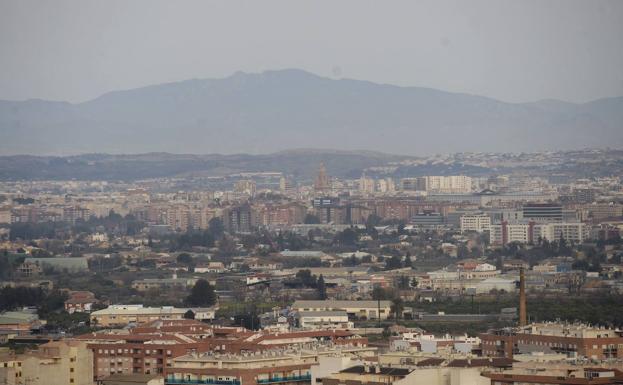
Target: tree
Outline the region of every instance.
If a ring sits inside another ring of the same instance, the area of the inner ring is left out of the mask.
[[[234,316],[234,321],[235,325],[239,325],[247,329],[252,330],[257,330],[261,328],[261,322],[254,310],[245,314],[239,314]]]
[[[382,218],[375,214],[370,214],[366,220],[366,228],[372,228],[379,225],[381,223],[382,219]]]
[[[385,290],[381,287],[377,285],[375,285],[372,292],[372,299],[375,300],[384,300],[387,298],[387,294]]]
[[[350,228],[346,228],[345,230],[339,233],[335,236],[334,242],[340,245],[345,246],[343,245],[350,246],[355,245],[357,241],[358,237],[358,235],[354,229]]]
[[[195,313],[190,309],[189,309],[184,313],[183,318],[186,319],[190,319],[194,320],[195,318]]]
[[[221,219],[217,217],[215,217],[210,220],[208,224],[208,231],[214,238],[221,236],[224,232],[224,225]]]
[[[395,255],[394,255],[386,261],[385,268],[385,270],[389,270],[400,269],[402,266],[402,262],[400,257]]]
[[[411,287],[416,288],[418,287],[418,282],[416,278],[414,276],[411,281]]]
[[[402,275],[398,277],[398,288],[402,290],[405,290],[409,288],[409,279],[406,275]]]
[[[193,263],[193,259],[191,255],[187,253],[182,253],[177,256],[177,262],[182,263],[180,264],[190,265]]]
[[[186,304],[193,306],[213,306],[216,302],[216,294],[213,287],[209,283],[209,282],[203,279],[199,279],[192,288],[191,293],[186,299]]]
[[[318,224],[320,223],[320,219],[316,216],[312,214],[306,214],[306,215],[304,218],[304,223],[307,224]]]
[[[342,266],[355,266],[359,265],[360,262],[354,254],[353,254],[349,257],[344,259],[342,264],[344,265]]]
[[[299,270],[296,274],[296,278],[300,280],[303,285],[307,287],[316,287],[317,285],[317,280],[315,275],[312,275],[310,270],[308,269],[302,269],[304,270]]]
[[[396,320],[398,320],[404,310],[404,303],[402,299],[403,298],[397,297],[392,300],[392,304],[390,309],[392,313],[393,313]]]
[[[318,279],[317,281],[317,285],[318,295],[320,300],[324,300],[328,298],[327,297],[326,287],[323,275],[321,274]]]
[[[251,270],[248,264],[243,264],[239,267],[238,271],[242,273],[246,273],[250,271],[252,271]]]
[[[218,255],[224,257],[229,257],[235,254],[237,247],[236,243],[233,238],[225,235],[224,234],[220,240],[219,239],[218,246]]]
[[[561,233],[559,241],[559,252],[561,253],[566,249],[567,243],[566,245],[566,240],[563,235],[562,233]]]
[[[412,263],[411,256],[409,252],[407,252],[405,257],[404,266],[405,267],[413,268],[412,267]]]
[[[0,279],[4,279],[10,277],[12,272],[12,267],[10,262],[7,256],[3,255],[1,256],[0,257]]]

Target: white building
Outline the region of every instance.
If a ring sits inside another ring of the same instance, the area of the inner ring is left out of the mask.
[[[533,242],[533,231],[534,223],[511,223],[503,222],[499,224],[491,224],[489,236],[491,245],[504,245],[515,242],[520,243],[528,243]]]
[[[565,222],[561,223],[551,223],[540,225],[538,227],[538,234],[537,238],[540,237],[549,241],[557,241],[563,238],[568,242],[580,243],[589,238],[589,230],[588,226],[580,222]]]
[[[480,233],[490,230],[491,223],[491,219],[488,215],[480,214],[474,215],[465,215],[460,217],[460,228],[462,233],[468,231],[474,231]]]
[[[467,193],[472,191],[472,178],[464,175],[457,175],[453,176],[425,176],[425,181],[426,191],[432,192],[453,193]]]
[[[387,319],[390,314],[391,305],[391,301],[384,300],[380,301],[366,300],[358,301],[336,300],[326,300],[322,301],[314,300],[297,300],[292,306],[293,310],[300,312],[337,311],[344,311],[350,316],[359,318],[374,319]]]
[[[490,243],[493,245],[503,245],[514,242],[521,243],[536,243],[540,239],[550,241],[559,241],[562,237],[568,242],[580,243],[589,238],[589,233],[590,229],[584,223],[578,222],[558,222],[544,223],[526,222],[514,223],[502,222],[499,224],[492,224],[490,227]]]
[[[477,283],[475,289],[477,294],[485,294],[491,292],[491,290],[504,291],[508,293],[516,292],[516,285],[515,280],[493,277],[494,278],[489,278]]]
[[[478,272],[493,271],[497,271],[496,266],[493,265],[488,263],[481,263],[477,265],[474,270]]]
[[[300,311],[296,317],[298,326],[302,328],[311,329],[319,329],[336,328],[347,329],[353,327],[353,323],[349,321],[347,311]]]
[[[361,192],[368,193],[374,193],[376,188],[376,182],[374,179],[367,177],[365,175],[360,178],[359,183],[359,189]]]

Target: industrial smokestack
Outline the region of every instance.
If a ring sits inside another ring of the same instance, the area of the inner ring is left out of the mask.
[[[526,295],[525,288],[525,276],[524,269],[523,266],[520,270],[520,287],[519,320],[519,326],[525,326],[527,323]]]

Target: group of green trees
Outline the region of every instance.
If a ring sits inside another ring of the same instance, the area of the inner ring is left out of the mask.
[[[616,327],[623,327],[623,296],[603,294],[576,296],[559,295],[553,296],[534,295],[529,294],[527,300],[528,316],[531,321],[552,321],[558,319],[571,322],[577,321],[599,325],[606,325]],[[517,294],[502,294],[494,297],[476,297],[474,301],[470,296],[454,298],[439,298],[432,303],[424,302],[412,302],[408,304],[422,311],[433,313],[442,311],[448,314],[499,314],[503,308],[518,307],[519,298]]]
[[[403,268],[412,268],[412,262],[411,257],[409,252],[407,252],[403,260],[399,255],[395,255],[385,260],[385,270],[393,270]]]
[[[169,236],[167,240],[170,242],[170,251],[183,250],[189,250],[193,247],[199,246],[202,247],[214,247],[217,241],[223,237],[224,233],[224,226],[222,220],[219,218],[214,218],[209,221],[208,228],[204,230],[195,229],[191,229],[187,232],[176,235]]]
[[[353,255],[342,260],[342,266],[349,267],[355,266],[359,265],[363,263],[371,263],[372,261],[372,256],[370,255],[365,255],[361,257],[363,258],[357,258],[354,253]]]
[[[217,299],[216,293],[213,286],[207,281],[203,279],[199,279],[195,284],[191,290],[191,292],[185,300],[186,304],[190,306],[205,307],[213,306],[216,303]]]
[[[22,287],[15,287],[5,286],[0,291],[0,311],[15,310],[24,307],[38,307],[39,315],[43,318],[53,312],[63,309],[65,300],[67,299],[66,295],[56,290],[50,291],[46,291],[40,288]]]
[[[0,279],[9,279],[12,277],[15,270],[25,259],[25,255],[10,255],[7,250],[2,250],[0,253]]]
[[[130,214],[123,216],[111,210],[107,216],[99,217],[92,217],[85,221],[79,219],[74,223],[64,221],[54,222],[42,222],[38,223],[26,222],[23,223],[19,222],[10,224],[10,239],[15,240],[19,239],[24,240],[40,239],[44,238],[51,239],[68,239],[72,236],[78,234],[89,234],[101,231],[121,235],[135,235],[141,232],[145,226],[144,222],[136,219],[133,215]]]
[[[309,269],[301,269],[296,273],[295,278],[287,281],[286,285],[299,286],[316,289],[318,294],[318,298],[322,300],[327,299],[327,289],[325,280],[322,274],[319,276],[313,275]]]

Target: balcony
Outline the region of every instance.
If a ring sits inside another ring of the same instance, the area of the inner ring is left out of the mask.
[[[241,385],[241,382],[238,380],[216,380],[212,379],[198,380],[186,380],[182,379],[166,378],[165,380],[165,384],[170,385],[196,384],[224,385]]]
[[[310,373],[305,375],[298,376],[282,377],[275,377],[268,379],[258,379],[257,382],[259,384],[271,384],[278,383],[293,382],[310,381],[311,377]]]

